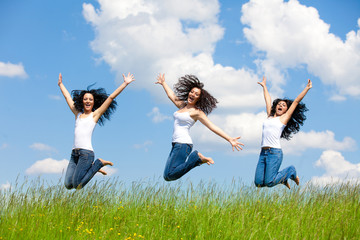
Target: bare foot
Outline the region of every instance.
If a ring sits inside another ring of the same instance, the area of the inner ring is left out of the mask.
[[[298,176],[297,176],[294,181],[298,186],[300,181]]]
[[[202,162],[203,163],[207,163],[208,165],[213,164],[214,164],[214,163],[213,159],[209,157],[205,157],[205,156],[198,152],[198,155]]]
[[[104,160],[100,158],[97,158],[102,162],[103,166],[104,166],[108,165],[113,166],[113,163],[109,161]]]
[[[108,175],[107,174],[104,170],[100,169],[99,171],[98,169],[98,172],[104,175]]]
[[[290,184],[287,182],[283,184],[288,188],[289,190],[290,188]]]

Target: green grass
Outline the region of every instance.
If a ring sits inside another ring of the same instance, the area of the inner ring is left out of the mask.
[[[271,189],[258,189],[252,186],[245,186],[235,181],[229,185],[220,185],[212,183],[201,183],[195,186],[190,183],[186,184],[179,182],[172,185],[162,181],[135,182],[130,187],[117,180],[106,182],[95,182],[78,191],[67,191],[61,183],[51,187],[39,180],[31,182],[26,182],[21,186],[15,186],[11,189],[0,191],[0,239],[360,239],[360,184],[329,186],[324,188],[308,187],[295,188],[290,191],[281,185]]]

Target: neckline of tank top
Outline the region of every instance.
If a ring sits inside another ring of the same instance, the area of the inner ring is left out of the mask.
[[[93,115],[93,112],[91,112],[87,117],[83,118],[80,116],[84,113],[79,113],[78,118],[79,119],[86,119]]]

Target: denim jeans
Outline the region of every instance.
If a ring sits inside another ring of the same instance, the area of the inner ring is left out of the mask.
[[[94,163],[94,152],[90,150],[82,149],[73,149],[71,154],[71,158],[69,162],[65,176],[65,187],[68,189],[76,188],[79,189],[85,186],[98,171],[103,166],[102,162],[97,159]]]
[[[255,174],[255,185],[258,187],[272,187],[276,185],[281,183],[286,184],[289,178],[295,181],[296,175],[296,171],[294,166],[288,167],[279,172],[279,169],[282,162],[283,156],[282,150],[277,148],[271,148],[267,149],[262,149],[260,155]]]
[[[192,169],[200,165],[202,162],[198,155],[198,153],[196,150],[192,152],[192,144],[172,143],[172,149],[167,160],[164,172],[164,180],[169,181],[177,180],[188,172]]]

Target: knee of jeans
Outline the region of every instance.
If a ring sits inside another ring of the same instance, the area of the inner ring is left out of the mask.
[[[164,180],[168,181],[172,181],[178,179],[176,178],[175,178],[171,175],[173,174],[168,173],[164,173],[163,177],[164,179]]]
[[[72,189],[73,187],[73,185],[68,183],[66,183],[64,184],[67,189]]]
[[[269,187],[273,187],[274,185],[273,181],[267,181],[269,182],[265,181],[264,186]]]
[[[167,173],[167,175],[164,174],[163,177],[165,181],[172,181],[172,180]]]
[[[254,180],[254,183],[256,187],[263,187],[263,182],[257,181],[259,180]]]

